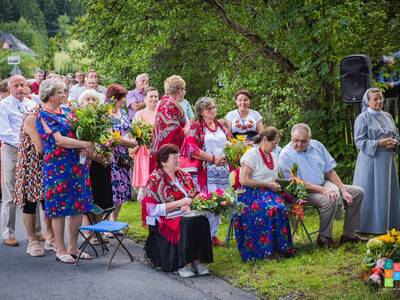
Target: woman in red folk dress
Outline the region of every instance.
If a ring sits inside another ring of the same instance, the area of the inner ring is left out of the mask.
[[[186,123],[185,113],[177,101],[179,101],[183,99],[186,93],[186,84],[182,77],[178,75],[171,75],[164,83],[165,94],[161,99],[158,106],[150,149],[150,156],[149,171],[150,173],[155,169],[157,153],[161,146],[167,144],[174,144],[180,148],[182,145],[184,137],[184,130]]]
[[[168,144],[161,147],[157,156],[158,167],[151,173],[144,192],[145,196],[142,202],[142,221],[149,227],[149,234],[145,247],[146,254],[151,260],[155,267],[161,267],[162,271],[171,272],[177,270],[180,276],[188,277],[210,274],[207,268],[203,263],[211,263],[213,259],[209,224],[207,218],[203,216],[186,217],[180,216],[173,218],[165,217],[176,211],[178,213],[190,211],[190,204],[198,192],[190,175],[179,169],[179,150],[176,145]]]

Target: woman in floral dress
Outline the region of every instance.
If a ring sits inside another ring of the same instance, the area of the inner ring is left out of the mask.
[[[254,140],[255,146],[246,152],[241,159],[240,182],[244,188],[244,193],[240,194],[238,200],[246,205],[241,215],[237,217],[234,223],[235,234],[239,251],[243,261],[271,258],[277,255],[289,256],[293,253],[292,242],[288,213],[281,197],[276,193],[280,191],[280,186],[276,181],[278,174],[278,164],[277,159],[272,152],[280,140],[280,132],[274,127],[266,127]]]
[[[115,221],[117,220],[122,204],[131,199],[131,183],[129,170],[131,166],[129,160],[128,148],[133,148],[137,145],[136,141],[129,138],[129,132],[131,125],[128,115],[122,108],[125,106],[127,91],[124,87],[118,84],[112,84],[107,88],[106,97],[106,101],[113,103],[112,116],[111,114],[112,122],[112,128],[114,132],[118,132],[120,135],[119,145],[114,149],[111,167],[112,188],[113,200],[115,207],[116,207],[110,216],[110,220]],[[106,236],[110,237],[113,235],[108,235]]]
[[[88,162],[80,164],[80,149],[86,153],[94,152],[94,145],[90,142],[77,140],[68,119],[69,110],[61,108],[63,91],[66,84],[57,79],[50,79],[42,82],[40,88],[40,94],[43,110],[39,113],[39,117],[36,122],[36,128],[41,137],[44,149],[44,157],[42,170],[45,205],[45,215],[51,218],[56,242],[56,260],[70,264],[75,262],[75,257],[78,252],[77,241],[83,214],[89,211],[92,207],[92,196]],[[69,247],[65,248],[64,238],[65,217],[69,217],[68,227],[69,235]],[[82,253],[81,259],[92,259],[88,254]]]

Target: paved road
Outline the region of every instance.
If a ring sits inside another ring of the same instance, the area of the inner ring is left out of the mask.
[[[46,252],[46,257],[34,258],[25,253],[27,244],[26,235],[22,223],[22,216],[19,211],[17,222],[17,237],[20,242],[20,247],[8,247],[0,244],[0,300],[27,299],[142,299],[227,299],[231,300],[258,299],[253,296],[231,286],[226,282],[213,276],[209,276],[184,279],[175,274],[168,274],[152,269],[143,262],[143,249],[132,241],[126,243],[136,259],[134,263],[130,263],[129,258],[120,251],[114,260],[110,270],[106,271],[106,265],[110,256],[97,258],[91,261],[80,261],[77,267],[60,263],[55,261],[55,256],[53,252]]]

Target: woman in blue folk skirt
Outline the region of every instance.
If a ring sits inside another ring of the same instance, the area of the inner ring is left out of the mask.
[[[272,152],[280,140],[280,132],[274,127],[266,127],[254,140],[255,146],[246,152],[241,159],[240,182],[244,188],[244,192],[239,197],[239,201],[247,205],[241,215],[236,218],[234,225],[236,238],[239,251],[243,261],[271,258],[277,255],[282,256],[289,256],[293,254],[292,239],[291,235],[289,217],[284,203],[280,196],[275,193],[280,191],[280,186],[276,181],[278,174],[278,167],[277,160]]]

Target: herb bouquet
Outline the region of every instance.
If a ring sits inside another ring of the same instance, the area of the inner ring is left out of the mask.
[[[139,146],[140,145],[146,145],[147,147],[150,145],[153,129],[153,125],[150,124],[146,122],[139,120],[133,120],[130,132],[132,136],[132,138],[135,138]]]
[[[206,194],[200,194],[195,197],[192,202],[190,206],[191,210],[204,211],[213,213],[217,215],[221,214],[225,215],[230,214],[238,214],[240,215],[245,205],[237,200],[240,192],[229,189],[225,191],[221,189],[217,189],[216,191]]]
[[[236,136],[238,137],[232,139],[229,144],[227,143],[223,151],[225,157],[229,165],[235,169],[240,167],[240,159],[248,149],[252,147],[245,144],[246,137],[241,135]]]
[[[286,203],[286,204],[290,206],[290,215],[297,219],[296,224],[294,224],[294,231],[296,231],[300,222],[304,220],[304,202],[308,197],[309,194],[305,186],[304,182],[297,175],[298,165],[294,163],[290,171],[291,178],[289,180],[281,179],[283,178],[282,174],[280,177],[282,178],[277,180],[281,186],[282,192],[282,196]]]
[[[107,158],[109,158],[112,151],[112,147],[117,143],[118,137],[112,133],[112,122],[109,114],[110,104],[102,104],[97,106],[93,105],[87,105],[89,106],[75,108],[69,115],[69,120],[78,139],[95,143],[96,152],[102,154]]]

